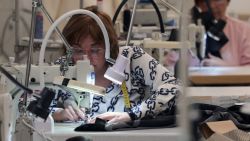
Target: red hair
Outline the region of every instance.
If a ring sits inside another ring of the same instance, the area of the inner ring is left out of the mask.
[[[67,24],[65,26],[62,33],[66,39],[69,43],[71,45],[79,42],[80,38],[84,38],[90,35],[96,43],[105,45],[104,44],[104,37],[102,32],[99,26],[96,21],[92,18],[90,16],[86,15],[78,14],[80,15],[75,15],[71,17]],[[112,21],[110,17],[105,13],[98,10],[97,6],[92,6],[85,8],[85,9],[90,11],[96,14],[102,21],[104,25],[107,30],[109,36],[110,46],[110,56],[112,59],[116,59],[119,51],[118,45],[118,41],[116,33],[113,27]]]

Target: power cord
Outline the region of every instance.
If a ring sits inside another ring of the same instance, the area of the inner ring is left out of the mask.
[[[24,86],[19,82],[9,73],[0,65],[0,72],[4,74],[9,80],[12,80],[10,81],[14,83],[14,84],[22,89],[28,93],[30,94],[34,93],[32,92],[34,91]]]

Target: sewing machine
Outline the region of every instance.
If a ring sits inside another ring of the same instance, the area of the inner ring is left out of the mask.
[[[44,120],[37,118],[29,118],[29,115],[25,115],[20,117],[21,112],[17,112],[20,110],[19,101],[20,98],[23,93],[17,87],[9,78],[4,75],[4,73],[0,73],[1,87],[5,93],[0,92],[0,112],[4,114],[0,114],[1,128],[1,137],[4,138],[3,141],[17,141],[21,140],[30,141],[34,141],[41,138],[37,133],[29,134],[33,132],[33,130],[30,126],[40,132],[48,132],[48,131],[52,132],[54,127],[54,122],[51,116],[48,118],[44,124]],[[69,71],[65,77],[76,79],[78,78],[77,73],[82,72],[80,78],[85,79],[84,83],[73,80],[71,80],[75,82],[70,85],[72,86],[85,87],[89,88],[90,86],[92,91],[97,87],[89,85],[89,87],[86,86],[88,70],[90,64],[85,63],[85,65],[81,64],[81,69],[78,65],[69,67]],[[55,82],[54,80],[54,76],[60,76],[59,66],[53,65],[55,66],[47,66],[44,73],[46,78],[46,87],[52,88],[56,93],[61,88],[54,86]],[[25,65],[18,65],[8,66],[3,67],[10,72],[12,76],[18,80],[22,83],[24,83],[25,69]],[[38,74],[39,70],[40,70],[38,66],[32,65],[29,86],[34,92],[41,90],[39,86],[40,78],[39,80]],[[81,103],[83,107],[89,108],[90,104],[90,96],[88,95],[81,96],[81,94],[73,93],[77,101]],[[34,98],[29,96],[28,101],[29,103]],[[106,90],[100,89],[104,92]],[[89,92],[85,89],[84,91]],[[9,92],[11,93],[6,93],[6,91]],[[84,78],[82,77],[84,74]]]

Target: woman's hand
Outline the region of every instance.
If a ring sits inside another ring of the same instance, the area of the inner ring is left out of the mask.
[[[69,106],[64,109],[59,109],[52,114],[52,118],[53,117],[55,121],[65,121],[67,120],[76,121],[80,119],[84,119],[86,118],[84,112],[84,110],[82,109],[77,108],[79,107],[74,108],[71,106]]]
[[[101,114],[96,117],[97,118],[98,118],[108,121],[108,123],[122,122],[126,122],[131,121],[131,119],[128,113],[126,112],[107,112],[102,114]],[[92,119],[88,122],[90,123],[94,123],[95,121],[95,119]]]
[[[202,65],[205,66],[227,66],[230,65],[226,63],[228,62],[226,62],[220,58],[212,55],[210,54],[208,54],[208,57],[210,58],[207,58],[202,61]]]

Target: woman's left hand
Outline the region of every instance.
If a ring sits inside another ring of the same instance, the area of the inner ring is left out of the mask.
[[[122,122],[120,121],[125,122],[131,121],[131,119],[128,113],[126,112],[107,112],[102,114],[101,114],[96,117],[97,118],[104,119],[102,120],[107,120],[108,122],[109,123]],[[92,119],[88,122],[90,123],[94,123],[95,121],[95,119]]]

